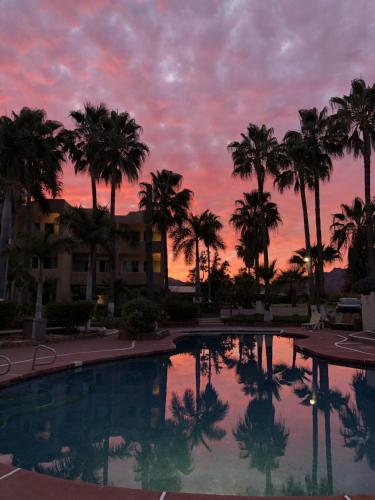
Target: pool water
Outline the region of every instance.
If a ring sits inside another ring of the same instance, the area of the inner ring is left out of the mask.
[[[0,462],[67,479],[142,489],[241,495],[304,495],[367,493],[375,492],[375,372],[332,365],[322,360],[304,357],[293,350],[293,340],[269,335],[212,335],[191,338],[178,343],[177,353],[95,365],[40,378],[0,391]]]

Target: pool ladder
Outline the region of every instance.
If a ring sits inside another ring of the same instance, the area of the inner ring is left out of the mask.
[[[0,360],[4,360],[6,363],[5,367],[5,371],[2,371],[0,374],[0,376],[5,375],[10,372],[11,367],[11,363],[10,359],[6,356],[4,355],[0,355]]]

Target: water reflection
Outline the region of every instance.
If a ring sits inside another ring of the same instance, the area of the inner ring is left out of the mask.
[[[177,354],[106,364],[64,373],[26,383],[0,392],[0,461],[59,477],[100,484],[113,484],[153,490],[226,493],[231,494],[310,495],[375,491],[375,372],[336,367],[317,359],[305,359],[294,351],[292,341],[263,335],[197,337],[180,343]],[[336,462],[340,464],[340,473],[334,474]]]

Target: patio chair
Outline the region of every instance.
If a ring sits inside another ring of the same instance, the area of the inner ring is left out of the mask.
[[[320,329],[324,327],[324,322],[322,321],[321,314],[318,312],[312,312],[311,317],[309,322],[301,324],[302,327],[312,330],[315,330]]]

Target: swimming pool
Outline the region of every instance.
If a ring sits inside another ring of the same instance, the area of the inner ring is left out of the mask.
[[[293,340],[267,335],[242,335],[193,336],[180,342],[174,354],[120,361],[80,368],[37,379],[0,391],[0,462],[68,479],[143,489],[241,495],[296,495],[369,493],[375,491],[375,372],[331,365],[322,360],[304,357],[293,351]]]

